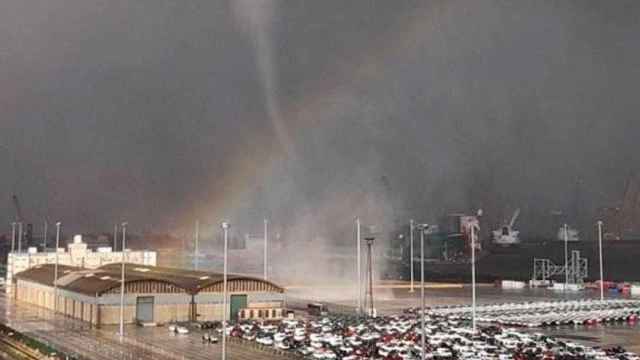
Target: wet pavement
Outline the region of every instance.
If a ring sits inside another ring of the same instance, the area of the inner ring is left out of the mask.
[[[82,359],[109,360],[119,359],[124,360],[166,359],[175,360],[180,359],[208,360],[221,358],[221,344],[202,344],[201,333],[194,331],[185,335],[177,335],[169,332],[166,327],[148,327],[126,326],[125,337],[119,338],[117,326],[109,326],[98,329],[92,328],[86,323],[59,315],[54,315],[52,311],[23,303],[16,304],[2,292],[0,296],[0,322],[50,345],[58,350]],[[228,360],[283,359],[280,356],[238,344],[228,343]]]
[[[76,354],[81,358],[102,360],[123,359],[220,359],[220,344],[203,344],[200,333],[196,332],[186,335],[174,335],[164,327],[145,327],[127,326],[123,340],[117,334],[117,327],[113,326],[96,329],[83,322],[59,315],[54,315],[51,311],[22,303],[16,304],[2,293],[0,297],[0,321],[22,332],[65,352]],[[640,353],[640,325],[617,324],[615,325],[572,326],[538,329],[533,330],[568,339],[591,346],[605,346],[620,345],[633,352]],[[517,302],[555,299],[598,298],[597,290],[565,294],[544,289],[503,290],[489,286],[483,286],[478,289],[478,304],[509,302]],[[375,293],[375,306],[380,314],[396,313],[406,308],[420,306],[420,292],[418,287],[412,294],[404,287],[388,287],[379,289]],[[426,306],[470,304],[471,292],[470,287],[425,288]],[[355,304],[348,291],[327,291],[315,289],[310,295],[308,288],[290,289],[288,296],[306,301],[326,301],[346,309],[353,308]],[[267,359],[278,359],[282,357],[243,345],[228,343],[229,360]],[[608,298],[619,297],[619,294],[607,294]]]
[[[614,346],[619,345],[632,352],[640,355],[640,326],[638,323],[632,324],[623,323],[623,324],[602,324],[591,326],[563,326],[552,328],[547,328],[537,331],[560,338],[574,340],[589,346]]]

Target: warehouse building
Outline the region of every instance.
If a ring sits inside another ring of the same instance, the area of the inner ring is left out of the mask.
[[[125,323],[163,323],[189,321],[221,320],[223,305],[223,274],[132,264],[125,264]],[[88,269],[59,265],[58,272],[57,290],[54,289],[54,265],[45,264],[36,266],[15,275],[15,295],[16,300],[58,311],[68,316],[88,322],[96,326],[118,324],[120,311],[121,264],[110,264],[94,269]],[[284,289],[270,282],[256,278],[238,275],[228,275],[228,287],[227,318],[233,321],[242,318],[282,319],[285,300]],[[53,292],[57,292],[56,301]]]

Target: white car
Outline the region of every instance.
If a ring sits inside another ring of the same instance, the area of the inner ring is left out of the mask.
[[[217,344],[219,341],[219,339],[215,336],[212,334],[208,334],[206,333],[202,335],[203,342],[208,342],[213,344]]]
[[[354,346],[358,347],[362,345],[363,343],[361,340],[354,336],[347,338],[348,343]]]
[[[453,356],[452,352],[447,348],[440,347],[438,348],[437,348],[434,354],[436,357],[441,358],[449,358]]]
[[[256,342],[266,346],[272,346],[274,343],[273,339],[270,337],[258,337],[257,339],[256,337]]]
[[[286,319],[282,320],[282,323],[288,327],[294,327],[299,323],[298,320],[292,319]]]
[[[275,342],[281,342],[285,340],[288,336],[286,334],[282,333],[276,333],[273,338]]]
[[[342,345],[343,345],[343,340],[341,336],[335,335],[328,335],[330,336],[326,336],[323,340],[325,340],[323,341],[334,347],[338,347]]]

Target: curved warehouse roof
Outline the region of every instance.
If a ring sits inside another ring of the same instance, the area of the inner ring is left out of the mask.
[[[216,289],[215,285],[223,283],[223,275],[219,273],[197,271],[133,264],[127,263],[125,269],[125,284],[131,284],[146,281],[163,283],[168,285],[168,291],[175,292],[185,292],[189,294],[196,294],[205,289],[209,290]],[[58,270],[58,288],[89,295],[99,295],[120,287],[121,269],[121,263],[114,263],[95,269],[83,269],[74,267],[59,265]],[[54,274],[54,264],[48,264],[37,266],[16,274],[16,278],[30,281],[49,286],[53,286]],[[274,283],[250,276],[231,274],[227,276],[228,283],[244,280],[260,283],[264,289],[281,293],[285,290]]]

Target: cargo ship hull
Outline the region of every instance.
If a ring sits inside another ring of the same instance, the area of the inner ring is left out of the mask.
[[[524,242],[517,246],[507,247],[490,246],[485,248],[477,261],[476,274],[478,281],[490,282],[504,279],[525,281],[532,278],[534,258],[549,259],[557,265],[564,265],[564,243],[560,241],[548,241],[550,242],[528,243]],[[640,241],[632,240],[603,242],[603,267],[605,280],[617,281],[640,282]],[[444,281],[469,282],[471,278],[471,267],[468,261],[453,262],[437,260],[428,260],[425,264],[425,277],[430,281]],[[588,280],[595,280],[599,278],[599,247],[597,242],[575,242],[568,244],[569,252],[576,250],[580,251],[580,256],[588,259]],[[409,278],[409,259],[405,259],[401,265],[404,275]],[[420,273],[420,261],[414,261],[414,276],[419,279]]]

